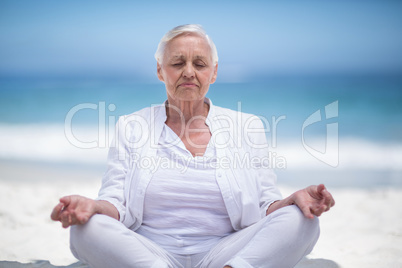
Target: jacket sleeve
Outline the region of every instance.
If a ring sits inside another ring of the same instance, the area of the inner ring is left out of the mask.
[[[125,179],[130,165],[129,161],[130,157],[129,147],[127,145],[127,137],[126,139],[127,126],[124,122],[124,117],[120,117],[116,125],[115,132],[115,136],[109,149],[107,164],[107,169],[103,177],[101,187],[96,200],[104,200],[109,202],[116,207],[119,213],[119,219],[121,222],[124,220],[126,212],[126,202],[124,193]]]
[[[249,125],[248,135],[252,154],[253,166],[257,173],[257,186],[259,190],[259,201],[261,217],[265,217],[268,207],[274,202],[283,198],[279,190],[276,186],[277,177],[273,170],[273,167],[271,162],[272,158],[269,151],[269,146],[267,142],[266,135],[267,130],[259,117],[254,116],[249,118],[251,121]]]

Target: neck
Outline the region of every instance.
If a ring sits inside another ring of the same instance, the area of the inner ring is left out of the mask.
[[[203,121],[205,124],[205,120],[208,114],[209,108],[208,104],[204,103],[204,99],[200,100],[192,101],[174,101],[168,99],[168,104],[166,108],[167,118],[167,122],[175,124],[184,122],[186,125],[190,120],[199,121]],[[194,120],[195,119],[201,119],[203,120]]]

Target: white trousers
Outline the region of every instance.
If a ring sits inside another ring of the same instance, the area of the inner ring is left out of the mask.
[[[72,252],[75,257],[94,268],[128,267],[159,268],[193,267],[206,268],[221,268],[227,265],[237,268],[259,267],[270,268],[268,267],[279,268],[294,267],[304,256],[311,252],[319,236],[319,224],[317,218],[311,219],[305,218],[298,207],[293,205],[282,208],[265,217],[255,224],[221,239],[221,241],[208,252],[192,255],[177,255],[168,252],[150,240],[134,232],[115,219],[102,215],[95,215],[84,225],[72,226],[70,239]]]

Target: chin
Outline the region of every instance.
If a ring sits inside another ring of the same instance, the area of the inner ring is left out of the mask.
[[[199,100],[204,99],[204,96],[202,96],[198,94],[182,94],[184,95],[176,96],[175,99],[182,101],[195,101]]]

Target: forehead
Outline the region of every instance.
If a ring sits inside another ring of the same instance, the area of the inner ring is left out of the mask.
[[[208,58],[212,58],[211,48],[209,44],[205,38],[195,34],[184,34],[179,36],[178,36],[171,40],[166,46],[165,50],[164,57],[172,58],[181,57],[179,58],[186,57],[196,57],[198,58],[203,57]]]

